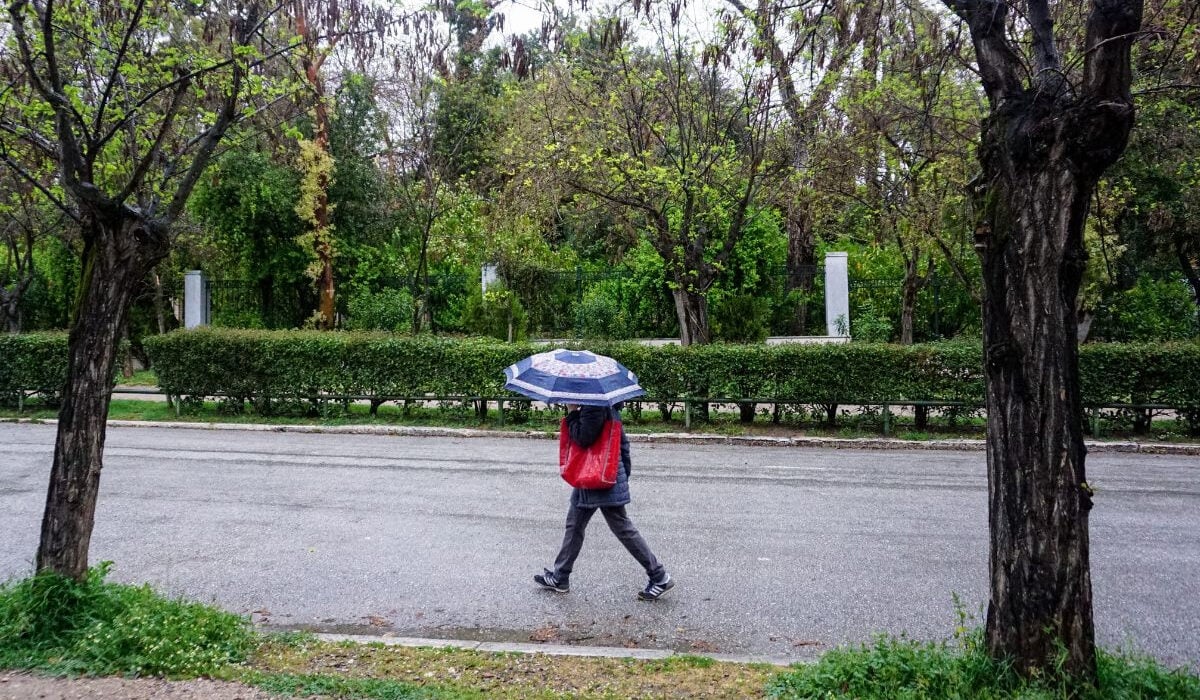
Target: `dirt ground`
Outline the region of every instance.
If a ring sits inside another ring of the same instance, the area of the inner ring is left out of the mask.
[[[272,700],[280,696],[239,684],[203,679],[183,681],[169,681],[158,679],[86,678],[57,678],[0,671],[0,700],[259,700]]]

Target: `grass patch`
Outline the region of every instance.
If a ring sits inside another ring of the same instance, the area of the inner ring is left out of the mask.
[[[331,677],[352,681],[388,681],[376,689],[348,684],[332,696],[342,698],[408,697],[561,700],[571,699],[693,697],[740,699],[764,697],[764,688],[779,668],[762,665],[725,663],[698,656],[680,656],[657,660],[550,656],[539,654],[492,653],[450,648],[422,648],[276,640],[265,643],[248,663],[256,676],[249,676],[246,681],[282,693],[294,686],[304,692]],[[431,695],[372,696],[367,692],[414,692],[419,687]]]
[[[160,596],[148,586],[135,586],[106,582],[110,564],[104,563],[90,569],[83,582],[47,573],[0,585],[0,668],[39,670],[54,673],[101,675],[143,675],[186,677],[210,675],[243,658],[252,650],[256,639],[244,618],[201,604]]]
[[[1169,670],[1149,658],[1098,651],[1098,688],[1081,688],[1064,678],[1046,678],[1035,682],[1022,679],[1005,665],[992,660],[983,649],[981,629],[963,634],[956,643],[926,643],[880,636],[873,645],[830,650],[814,665],[798,666],[775,677],[768,686],[770,698],[820,698],[828,700],[949,700],[953,699],[1012,700],[1191,700],[1200,699],[1200,679],[1181,670]]]
[[[118,373],[117,378],[117,385],[123,385],[146,386],[157,386],[157,377],[152,369],[135,371],[131,376],[125,377],[122,373]]]
[[[278,694],[299,697],[320,696],[330,698],[373,700],[442,700],[464,700],[484,697],[477,694],[421,686],[410,683],[388,679],[364,678],[354,678],[331,674],[299,674],[250,672],[242,675],[238,681]]]

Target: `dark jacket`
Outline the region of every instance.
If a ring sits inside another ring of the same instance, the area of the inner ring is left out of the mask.
[[[621,467],[618,471],[616,484],[609,489],[573,489],[571,504],[581,508],[591,508],[627,505],[631,500],[628,482],[631,470],[630,450],[628,437],[622,430],[621,439]],[[589,406],[584,406],[567,414],[567,426],[568,434],[572,441],[584,448],[591,446],[599,437],[606,420],[610,419],[621,423],[619,408],[609,408]]]

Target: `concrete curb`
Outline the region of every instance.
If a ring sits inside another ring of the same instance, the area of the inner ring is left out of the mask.
[[[733,436],[680,433],[629,433],[629,441],[641,443],[683,443],[697,445],[733,445],[838,449],[881,450],[910,450],[983,451],[987,445],[983,439],[903,440],[892,438],[781,437],[761,436]],[[441,427],[354,425],[307,425],[116,420],[109,420],[109,427],[135,427],[319,434],[353,434],[415,437],[558,439],[555,434],[544,431],[512,431]],[[1200,444],[1084,441],[1089,453],[1130,453],[1187,456],[1200,456]],[[0,423],[24,423],[56,425],[56,419],[0,418]]]
[[[609,658],[625,658],[643,660],[659,660],[679,656],[711,658],[716,661],[732,663],[757,663],[784,666],[807,661],[800,659],[788,659],[780,657],[748,656],[728,654],[701,654],[677,652],[671,650],[594,646],[582,646],[555,644],[483,642],[479,641],[388,636],[317,633],[313,636],[321,641],[333,643],[376,644],[405,647],[446,648],[495,653],[544,654],[554,656]]]

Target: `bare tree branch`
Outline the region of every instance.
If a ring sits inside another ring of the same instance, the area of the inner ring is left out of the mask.
[[[138,0],[133,16],[129,22],[123,35],[121,44],[114,58],[113,64],[97,107],[92,129],[94,133],[99,133],[103,122],[104,113],[111,95],[112,88],[116,82],[131,40],[140,22],[146,0]]]

